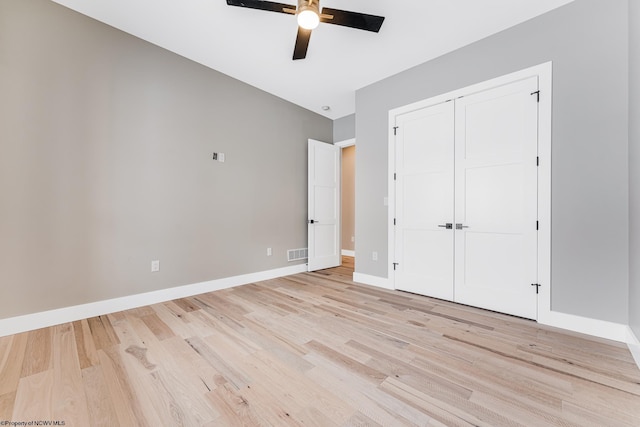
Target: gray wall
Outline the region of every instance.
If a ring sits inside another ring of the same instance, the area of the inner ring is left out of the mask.
[[[338,142],[350,139],[355,138],[355,113],[341,118],[334,121],[333,136],[333,141]]]
[[[629,74],[630,78],[629,99],[629,157],[630,179],[630,282],[629,309],[629,323],[636,336],[640,338],[640,2],[633,0],[629,2],[630,13],[629,18],[630,36],[630,61]]]
[[[291,265],[286,262],[286,249],[306,247],[306,139],[332,140],[332,121],[45,0],[1,0],[0,11],[0,319],[8,317]],[[211,160],[213,150],[227,154],[225,164]],[[160,259],[161,272],[150,274],[150,260]],[[266,257],[266,247],[273,247],[273,256]]]
[[[553,61],[552,210],[552,310],[621,323],[628,322],[629,245],[628,106],[628,4],[626,0],[580,0],[478,42],[357,91],[356,98],[357,175],[356,180],[356,269],[358,273],[388,278],[387,252],[387,209],[382,202],[387,194],[387,132],[388,110],[549,61]],[[380,253],[379,261],[372,261],[372,251]]]

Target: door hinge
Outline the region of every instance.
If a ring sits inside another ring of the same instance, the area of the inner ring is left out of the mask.
[[[395,262],[394,261],[393,266],[394,272],[396,269],[396,267],[400,264]]]
[[[396,224],[396,218],[394,218],[393,223],[395,227]]]
[[[539,221],[536,221],[536,230],[539,230]]]
[[[540,91],[538,90],[539,91],[532,92],[531,95],[536,95],[537,97],[537,101],[539,104],[540,100]]]
[[[394,181],[398,180],[397,179],[397,175],[395,172],[393,176]]]
[[[394,126],[393,129],[394,131],[394,135],[397,135],[397,132],[398,126]]]
[[[531,286],[535,286],[536,288],[536,294],[539,294],[539,289],[541,286],[540,284],[534,283],[535,284],[531,284]]]
[[[540,159],[538,155],[537,160],[537,166],[541,165],[540,164]]]

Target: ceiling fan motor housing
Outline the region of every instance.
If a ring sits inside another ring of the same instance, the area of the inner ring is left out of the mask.
[[[299,14],[307,10],[314,12],[315,14],[319,16],[320,15],[319,6],[319,1],[317,0],[298,0],[298,4],[297,13]]]

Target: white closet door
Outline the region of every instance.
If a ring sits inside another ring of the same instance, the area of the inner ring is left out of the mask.
[[[537,305],[536,288],[532,286],[537,280],[537,101],[535,93],[538,89],[537,76],[456,100],[455,187],[455,228],[464,227],[455,231],[455,301],[461,303],[533,319],[537,318]]]
[[[446,228],[447,223],[452,224],[454,215],[453,209],[454,173],[453,167],[454,153],[454,102],[448,102],[401,115],[396,117],[396,218],[395,253],[396,257],[395,286],[398,289],[449,300],[453,299],[453,280],[454,232],[452,228]]]

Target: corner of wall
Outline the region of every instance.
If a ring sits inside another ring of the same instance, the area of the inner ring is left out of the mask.
[[[640,162],[640,124],[631,118],[637,117],[640,112],[640,78],[638,74],[640,70],[640,4],[636,1],[629,1],[629,104],[628,108],[629,120],[629,204],[629,296],[628,300],[629,306],[629,327],[636,337],[640,337],[640,219],[640,170],[638,166]]]

